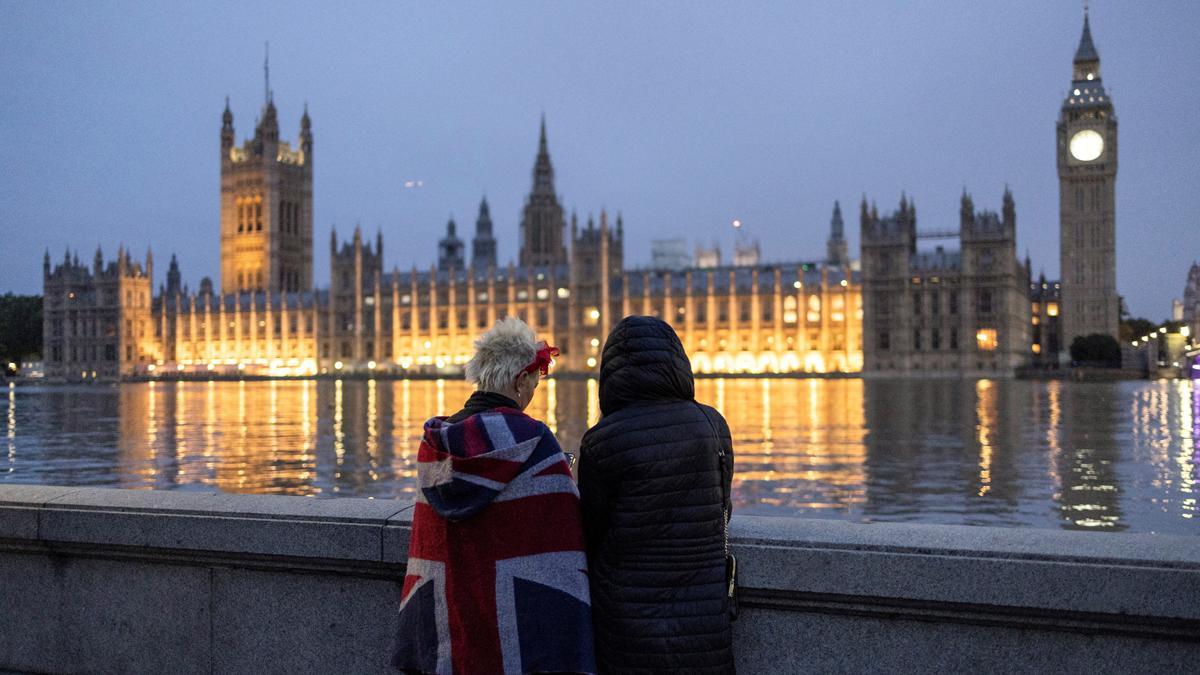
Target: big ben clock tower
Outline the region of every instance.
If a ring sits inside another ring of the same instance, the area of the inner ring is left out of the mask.
[[[1074,58],[1072,82],[1057,123],[1057,163],[1060,182],[1060,250],[1063,345],[1066,349],[1076,337],[1099,333],[1118,337],[1119,299],[1116,288],[1115,227],[1115,182],[1117,170],[1117,123],[1111,100],[1102,84],[1099,56],[1092,39],[1086,10],[1082,35]]]

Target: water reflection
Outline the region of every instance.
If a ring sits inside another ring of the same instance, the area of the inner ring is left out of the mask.
[[[1105,530],[1193,532],[1200,479],[1200,392],[1188,381],[1089,384],[995,380],[705,379],[697,381],[697,398],[720,409],[729,421],[736,451],[735,504],[739,513]],[[430,415],[454,413],[471,391],[464,381],[323,380],[159,383],[101,386],[8,388],[5,461],[0,481],[331,496],[405,497],[412,494],[415,481],[415,452],[423,421]],[[585,430],[600,418],[595,379],[545,381],[528,412],[551,426],[565,449],[575,451]]]

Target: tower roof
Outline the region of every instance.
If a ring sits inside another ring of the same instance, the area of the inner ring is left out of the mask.
[[[544,113],[541,120],[538,152],[533,173],[534,182],[533,189],[533,194],[538,195],[554,196],[553,170],[548,151],[548,146],[546,132],[545,118]]]
[[[1074,58],[1075,62],[1099,61],[1099,56],[1094,44],[1090,30],[1090,26],[1088,13],[1085,11],[1083,30],[1078,48]]]

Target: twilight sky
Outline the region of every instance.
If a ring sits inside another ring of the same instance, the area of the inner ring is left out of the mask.
[[[530,187],[539,115],[545,111],[558,191],[581,218],[604,207],[625,214],[627,265],[646,265],[652,239],[687,237],[690,245],[719,239],[728,260],[734,217],[743,221],[770,261],[822,258],[833,201],[843,204],[852,257],[858,252],[857,204],[864,193],[890,211],[903,190],[916,199],[921,229],[957,227],[958,196],[965,185],[979,208],[998,209],[1005,182],[1012,186],[1017,206],[1019,252],[1052,277],[1058,273],[1058,200],[1054,132],[1083,21],[1078,0],[975,2],[575,3],[571,2],[454,3],[186,3],[0,2],[0,292],[40,293],[42,253],[47,246],[56,262],[68,245],[89,262],[98,243],[110,257],[122,241],[140,255],[153,246],[158,285],[172,251],[178,255],[186,284],[219,274],[219,128],[225,96],[230,96],[239,141],[250,135],[263,103],[263,42],[271,44],[271,78],[283,138],[295,142],[305,101],[313,118],[316,280],[327,286],[329,227],[347,237],[357,222],[370,234],[383,228],[387,265],[428,267],[451,214],[468,240],[482,194],[490,201],[502,262],[516,257],[520,208]],[[1134,315],[1165,319],[1200,251],[1200,134],[1199,5],[1193,0],[1143,2],[1092,0],[1092,29],[1120,126],[1117,190],[1118,285]]]

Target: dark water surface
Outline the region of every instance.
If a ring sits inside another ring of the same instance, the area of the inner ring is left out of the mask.
[[[735,503],[737,513],[846,519],[1196,534],[1200,471],[1200,395],[1190,381],[1095,383],[932,380],[717,379],[697,381],[697,398],[722,410],[731,425],[737,457]],[[409,497],[414,489],[416,447],[422,423],[429,415],[453,413],[469,393],[469,385],[459,381],[351,381],[309,380],[10,387],[5,391],[6,433],[0,444],[0,483],[33,483],[329,496]],[[583,431],[598,419],[595,380],[553,380],[543,383],[529,412],[548,423],[568,451],[577,448]]]

